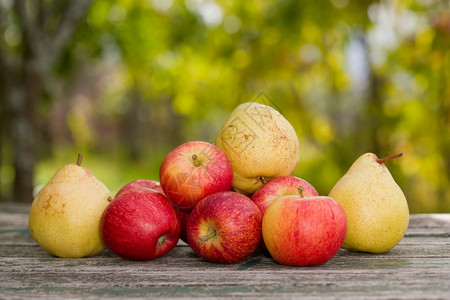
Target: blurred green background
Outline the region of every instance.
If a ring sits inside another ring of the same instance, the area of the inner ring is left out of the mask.
[[[31,202],[33,192],[48,181],[61,165],[75,163],[79,151],[84,155],[83,165],[88,168],[115,193],[124,184],[135,179],[158,179],[159,165],[166,154],[177,145],[192,140],[213,141],[222,124],[233,109],[242,102],[253,101],[274,105],[296,128],[301,147],[300,163],[294,175],[307,179],[322,194],[327,194],[335,183],[362,153],[373,152],[382,157],[403,151],[405,156],[386,164],[406,195],[411,212],[450,212],[450,5],[448,1],[429,0],[381,1],[324,0],[310,1],[283,0],[279,1],[157,0],[117,0],[41,1],[0,0],[0,64],[1,120],[0,143],[1,201]]]

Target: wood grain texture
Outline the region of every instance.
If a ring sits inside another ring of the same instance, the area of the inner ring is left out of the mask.
[[[95,257],[76,259],[63,259],[50,256],[33,241],[27,228],[28,208],[23,205],[0,204],[0,298],[13,299],[34,298],[53,299],[68,298],[72,299],[127,298],[236,298],[259,299],[263,298],[344,299],[450,299],[450,214],[411,215],[409,228],[403,240],[390,252],[382,254],[372,254],[351,252],[341,249],[333,259],[324,265],[312,267],[289,267],[280,265],[259,250],[238,264],[221,265],[208,262],[200,258],[182,241],[176,248],[163,257],[148,262],[135,262],[123,260],[107,250]]]

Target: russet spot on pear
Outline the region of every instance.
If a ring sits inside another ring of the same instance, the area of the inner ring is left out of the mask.
[[[77,164],[68,164],[59,169],[51,179],[40,191],[32,203],[29,215],[29,227],[31,235],[42,248],[52,255],[60,257],[81,257],[97,255],[105,249],[101,236],[99,223],[102,213],[112,199],[112,195],[108,188],[87,169],[81,166],[81,156]]]

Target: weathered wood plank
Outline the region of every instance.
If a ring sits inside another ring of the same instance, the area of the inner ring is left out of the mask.
[[[368,264],[356,259],[330,263],[324,266],[309,268],[292,268],[276,265],[267,258],[254,257],[241,264],[230,266],[220,266],[201,263],[195,268],[186,268],[173,261],[164,265],[162,262],[140,263],[117,261],[115,266],[109,265],[105,268],[101,265],[86,267],[72,261],[61,263],[49,268],[39,265],[32,264],[28,270],[10,270],[7,278],[2,278],[2,286],[0,291],[30,288],[36,289],[55,288],[67,288],[76,287],[81,292],[102,289],[105,293],[109,289],[115,290],[126,289],[131,294],[144,290],[161,290],[165,287],[174,287],[174,290],[166,291],[166,295],[181,296],[178,291],[191,287],[196,287],[198,291],[195,296],[202,294],[207,295],[207,291],[213,287],[232,287],[257,290],[261,289],[269,290],[275,286],[282,286],[290,288],[279,292],[307,295],[302,288],[307,287],[326,296],[328,291],[336,294],[336,290],[332,291],[323,290],[324,287],[333,286],[338,289],[345,288],[341,291],[342,295],[348,295],[346,289],[365,289],[370,293],[375,292],[379,288],[391,289],[391,295],[400,295],[394,289],[402,290],[402,286],[416,287],[424,292],[432,294],[436,291],[448,291],[450,284],[448,277],[450,269],[438,267],[444,263],[438,257],[414,270],[411,262],[404,264],[396,262],[390,263],[383,261],[379,264],[372,262]]]
[[[240,270],[228,267],[214,268],[214,272],[206,270],[199,270],[191,271],[183,269],[173,270],[152,270],[148,267],[140,271],[130,271],[131,265],[126,265],[120,275],[103,270],[75,272],[68,265],[64,271],[47,271],[35,270],[31,273],[33,280],[32,284],[23,280],[23,275],[19,272],[10,272],[6,288],[1,288],[0,292],[17,294],[21,291],[37,293],[45,296],[49,291],[56,292],[58,296],[88,297],[94,295],[106,296],[149,297],[155,298],[159,296],[169,297],[236,296],[257,297],[274,296],[278,297],[287,296],[292,297],[297,296],[308,297],[315,295],[320,298],[346,298],[354,296],[371,296],[394,298],[428,298],[432,295],[439,297],[448,296],[450,281],[447,277],[449,268],[425,271],[421,270],[411,271],[408,267],[408,272],[398,266],[378,267],[371,270],[357,269],[352,268],[345,270],[337,268],[330,269],[326,267],[304,268],[284,268],[257,270]]]
[[[0,203],[0,229],[4,230],[7,229],[22,229],[28,227],[28,223],[29,205],[25,205],[6,203]]]
[[[410,228],[417,228],[415,227],[424,228],[449,228],[450,226],[450,214],[414,214],[410,216]]]
[[[450,215],[412,215],[407,233],[399,245],[389,252],[382,254],[355,253],[341,249],[335,257],[325,265],[313,267],[283,267],[259,250],[243,261],[232,265],[221,265],[208,262],[200,258],[186,245],[182,243],[165,256],[152,261],[136,262],[123,260],[107,250],[95,257],[78,259],[61,259],[50,256],[33,241],[27,228],[28,207],[21,205],[10,205],[0,204],[0,298],[19,299],[34,297],[46,299],[75,298],[91,299],[110,298],[225,298],[233,297],[254,299],[267,298],[345,299],[381,299],[385,298],[408,299],[444,299],[449,297],[450,285]]]

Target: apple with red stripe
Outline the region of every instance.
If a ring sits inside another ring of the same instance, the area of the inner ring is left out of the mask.
[[[314,265],[320,265],[329,261],[338,251],[343,243],[347,229],[347,219],[344,211],[342,207],[338,202],[331,198],[326,196],[316,196],[302,197],[302,195],[286,195],[278,198],[271,203],[264,214],[262,224],[262,234],[267,249],[273,258],[279,263],[283,265],[305,266]]]
[[[175,209],[166,196],[150,188],[134,187],[118,194],[105,210],[100,221],[100,226],[103,240],[106,247],[119,256],[125,259],[132,260],[150,260],[164,255],[173,249],[176,245],[179,239],[180,233],[180,221]]]
[[[211,262],[227,264],[234,263],[242,260],[252,254],[258,246],[261,240],[261,214],[257,206],[246,196],[236,192],[230,191],[225,192],[218,192],[210,195],[201,200],[190,213],[186,228],[188,244],[198,255]]]
[[[273,201],[282,196],[289,195],[295,195],[299,196],[300,194],[305,197],[310,196],[318,196],[319,194],[311,184],[305,180],[301,178],[293,176],[284,176],[273,179],[266,183],[259,189],[255,193],[251,198],[253,202],[257,205],[261,212],[263,217],[267,208]],[[267,250],[263,240],[262,240],[260,245],[263,250]]]
[[[255,192],[251,198],[254,203],[258,206],[263,216],[268,206],[276,199],[282,196],[289,195],[300,195],[299,189],[301,188],[303,197],[314,196],[318,196],[319,194],[311,184],[305,180],[301,178],[294,176],[283,176],[271,180],[263,185],[262,187]]]
[[[121,193],[132,188],[139,187],[141,187],[153,189],[163,194],[164,194],[159,181],[154,180],[142,179],[138,179],[130,182],[123,186],[116,194],[116,196]]]
[[[167,197],[171,200],[173,204],[182,209],[189,211],[204,197],[217,192],[230,190],[233,177],[233,173],[230,161],[223,151],[217,147],[209,143],[201,141],[191,141],[178,146],[167,154],[161,164],[159,174],[162,189]]]

